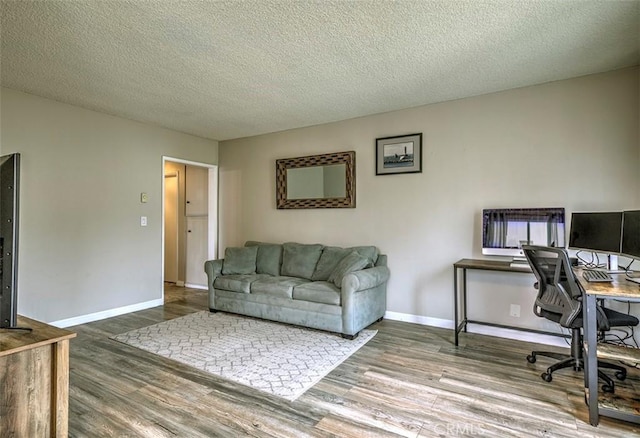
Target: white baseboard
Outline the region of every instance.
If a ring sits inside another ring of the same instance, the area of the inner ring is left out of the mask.
[[[180,287],[184,287],[185,286],[185,282],[180,280],[178,280],[175,282],[176,286]]]
[[[92,322],[124,314],[146,309],[159,306],[164,304],[163,298],[126,306],[79,316],[57,321],[51,322],[49,324],[60,328],[64,328],[76,325]]]
[[[189,288],[205,290],[208,290],[208,287],[204,285],[188,283],[185,283],[184,286]]]
[[[387,319],[405,322],[416,323],[422,325],[432,326],[441,328],[452,329],[454,325],[453,321],[444,319],[428,317],[424,316],[408,314],[396,312],[386,311],[384,318]]]
[[[467,331],[471,333],[482,334],[533,343],[563,347],[569,347],[569,339],[556,336],[528,332],[510,329],[488,326],[473,324],[468,324],[468,328]]]
[[[563,347],[568,347],[567,341],[563,338],[555,336],[496,327],[473,324],[468,324],[467,331],[471,333],[481,334],[505,338],[548,345],[553,345]],[[385,319],[407,322],[453,330],[454,322],[451,320],[387,311],[385,314]]]

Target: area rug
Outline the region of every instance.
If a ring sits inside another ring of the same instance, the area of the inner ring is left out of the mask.
[[[236,315],[203,311],[111,337],[115,340],[161,356],[166,357],[227,379],[292,401],[296,399],[375,336],[376,330],[363,330],[355,340],[344,340],[340,335]]]

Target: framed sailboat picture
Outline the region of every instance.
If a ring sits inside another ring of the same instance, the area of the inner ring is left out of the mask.
[[[382,175],[408,173],[418,173],[422,172],[422,133],[408,135],[380,138],[376,139],[376,175]]]

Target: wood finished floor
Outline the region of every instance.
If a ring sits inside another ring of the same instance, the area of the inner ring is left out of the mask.
[[[379,332],[372,340],[297,400],[292,403],[108,339],[113,335],[206,309],[207,292],[184,288],[166,287],[166,305],[74,327],[79,336],[70,343],[70,388],[69,437],[229,437],[244,436],[267,437],[437,437],[470,436],[499,437],[640,437],[640,426],[604,418],[597,429],[589,425],[582,387],[582,374],[566,370],[555,374],[552,383],[543,382],[539,375],[552,362],[542,358],[535,364],[528,364],[525,358],[535,344],[464,333],[460,347],[453,347],[451,331],[401,322],[385,320],[373,326]],[[640,370],[633,369],[619,390],[639,392],[640,388]]]

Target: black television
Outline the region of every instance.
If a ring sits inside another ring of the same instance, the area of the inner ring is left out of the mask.
[[[640,260],[640,210],[635,210],[631,211],[623,211],[623,224],[621,246],[621,254],[632,258]]]
[[[583,250],[594,252],[616,255],[620,253],[620,245],[622,233],[622,211],[618,212],[581,212],[572,214],[571,219],[569,246],[570,249]]]
[[[0,157],[0,286],[0,329],[15,328],[17,324],[17,290],[18,258],[18,232],[20,161],[20,154],[16,153]]]

